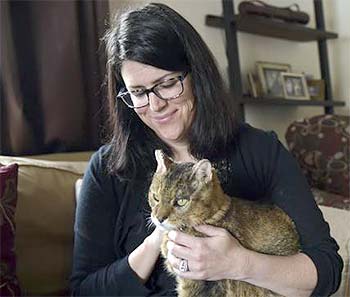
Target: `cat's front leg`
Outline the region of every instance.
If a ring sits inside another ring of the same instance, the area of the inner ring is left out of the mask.
[[[170,263],[167,258],[168,252],[167,243],[169,239],[168,238],[168,232],[165,232],[163,236],[161,247],[161,252],[162,256],[165,260],[164,262],[166,267],[168,271],[171,275],[176,276],[176,274],[174,270],[173,271],[173,267]]]
[[[165,258],[166,260],[168,252],[167,243],[169,239],[168,238],[168,232],[164,232],[163,235],[161,246],[161,253],[164,259]]]

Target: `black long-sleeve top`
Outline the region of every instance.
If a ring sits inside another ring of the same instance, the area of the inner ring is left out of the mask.
[[[146,284],[142,284],[128,264],[128,256],[152,231],[147,225],[150,209],[147,202],[147,193],[152,173],[145,173],[142,178],[131,181],[122,181],[115,176],[107,173],[106,157],[109,152],[109,146],[102,146],[92,157],[84,177],[76,212],[74,254],[71,281],[72,294],[76,296],[175,296],[175,281],[164,269],[161,257],[157,262],[155,268]],[[231,150],[215,164],[224,190],[228,195],[250,200],[264,200],[275,203],[287,213],[295,223],[301,240],[301,251],[309,256],[317,268],[318,282],[312,296],[327,296],[334,292],[339,286],[343,264],[342,260],[337,252],[339,247],[330,234],[329,226],[316,204],[306,181],[294,159],[278,140],[274,132],[264,132],[242,123]]]

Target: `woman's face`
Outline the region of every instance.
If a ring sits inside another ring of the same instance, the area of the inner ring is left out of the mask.
[[[188,74],[183,81],[184,91],[178,98],[167,100],[160,99],[153,92],[149,93],[149,104],[144,107],[133,109],[143,122],[155,132],[163,141],[169,145],[179,143],[187,143],[186,134],[192,122],[194,114],[194,107],[195,101],[191,86],[190,78]],[[125,85],[129,92],[144,89],[148,89],[159,83],[184,74],[180,72],[174,72],[161,69],[134,61],[123,61],[121,72]]]

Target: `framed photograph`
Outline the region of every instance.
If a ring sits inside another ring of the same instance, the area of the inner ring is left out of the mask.
[[[283,88],[281,80],[281,73],[286,72],[291,72],[291,64],[284,64],[268,62],[264,62],[258,61],[256,63],[257,71],[262,90],[263,95],[271,97],[283,97],[284,93],[283,92]]]
[[[260,94],[259,85],[259,81],[257,79],[256,75],[255,75],[251,72],[247,74],[248,84],[249,89],[249,93],[253,98],[257,98]]]
[[[306,81],[308,89],[309,94],[311,99],[316,100],[324,100],[325,98],[325,84],[324,80],[320,79],[316,80],[317,79],[307,79]]]
[[[282,81],[284,96],[287,99],[310,99],[305,77],[303,74],[291,73],[287,73],[283,72],[285,73],[281,73],[281,77]]]

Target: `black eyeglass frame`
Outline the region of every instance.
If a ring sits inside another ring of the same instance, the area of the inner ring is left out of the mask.
[[[185,70],[181,75],[170,78],[166,80],[164,80],[156,84],[152,87],[148,89],[144,89],[144,92],[147,96],[147,100],[148,98],[147,104],[141,106],[137,106],[137,107],[131,105],[124,99],[124,95],[127,95],[132,96],[129,91],[123,92],[119,92],[117,96],[116,95],[116,99],[121,99],[129,108],[136,109],[144,107],[148,105],[149,105],[149,94],[153,92],[156,96],[162,100],[166,100],[164,101],[175,99],[179,97],[183,94],[184,90],[184,87],[183,82],[189,72]],[[180,93],[178,95],[168,98],[163,98],[155,89],[155,88],[164,83],[168,81],[173,79],[177,79],[180,81],[182,89]]]

